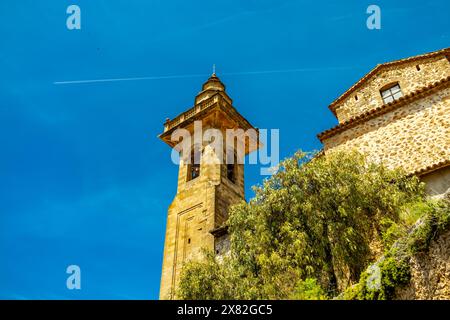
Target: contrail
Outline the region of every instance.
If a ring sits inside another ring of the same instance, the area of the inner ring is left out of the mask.
[[[109,82],[132,81],[152,80],[175,79],[187,78],[206,77],[210,74],[186,74],[184,75],[176,75],[154,76],[139,77],[117,78],[96,79],[80,80],[58,81],[52,83],[56,85],[77,84],[100,83]],[[322,68],[304,68],[290,69],[274,70],[252,71],[235,72],[227,73],[220,74],[226,76],[245,75],[257,75],[266,74],[285,73],[304,72],[327,71],[333,71],[353,69],[355,67],[332,67],[326,68],[320,67]]]
[[[56,85],[71,84],[76,84],[97,83],[108,82],[129,81],[152,80],[171,79],[184,78],[205,77],[205,74],[192,74],[188,75],[179,75],[157,76],[141,77],[119,78],[96,79],[82,80],[59,81],[58,81],[52,83]]]
[[[305,72],[326,71],[330,71],[345,70],[352,69],[355,67],[319,67],[315,68],[305,68],[287,69],[275,70],[253,71],[236,72],[232,73],[223,73],[223,75],[246,75],[263,74],[284,73]]]

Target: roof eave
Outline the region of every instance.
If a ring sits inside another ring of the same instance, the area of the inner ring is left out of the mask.
[[[450,53],[450,47],[439,50],[411,57],[402,59],[395,60],[390,62],[379,64],[369,72],[365,75],[340,96],[329,105],[329,108],[333,113],[336,117],[337,104],[341,102],[351,94],[364,83],[373,75],[383,68],[397,64],[407,63],[418,60],[427,59],[441,55],[445,55]]]
[[[432,93],[436,90],[438,90],[442,87],[447,86],[450,82],[450,76],[427,86],[419,89],[403,97],[396,101],[386,104],[374,109],[369,110],[362,114],[352,118],[343,123],[341,123],[334,127],[330,129],[326,130],[322,132],[317,135],[318,139],[323,143],[325,139],[327,139],[345,130],[349,129],[363,121],[366,121],[381,114],[383,114],[403,105],[424,97]]]

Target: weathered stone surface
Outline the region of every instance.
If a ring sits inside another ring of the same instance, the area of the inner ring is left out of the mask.
[[[446,57],[440,56],[418,61],[407,62],[401,65],[390,66],[383,69],[377,74],[369,79],[357,90],[341,102],[336,109],[336,114],[340,124],[369,110],[382,106],[384,104],[380,92],[381,89],[391,84],[399,83],[403,94],[406,95],[431,84],[450,75],[450,64]]]
[[[417,255],[411,260],[412,278],[410,284],[403,288],[397,289],[396,294],[396,299],[407,300],[417,299],[424,300],[433,300],[450,299],[450,230],[432,242],[428,252]]]
[[[407,59],[403,62],[392,64],[380,69],[362,82],[353,92],[338,102],[335,107],[337,118],[343,129],[333,130],[325,135],[321,136],[325,153],[337,150],[348,150],[355,149],[367,155],[370,161],[384,164],[390,168],[403,168],[408,174],[417,173],[430,185],[426,188],[432,196],[441,196],[450,189],[450,176],[447,169],[450,163],[450,82],[448,78],[450,74],[450,63],[447,49],[429,58]],[[399,83],[404,96],[411,95],[395,107],[388,108],[384,105],[380,90],[394,83]],[[375,108],[386,111],[374,113]],[[358,117],[363,120],[354,121]],[[441,85],[432,87],[437,83]]]
[[[378,117],[373,118],[354,127],[344,131],[324,140],[324,146],[325,152],[332,150],[355,149],[367,155],[371,161],[382,163],[391,168],[400,167],[411,173],[444,160],[450,159],[450,87],[426,97],[415,101]]]
[[[409,174],[417,173],[426,184],[428,195],[440,197],[450,194],[450,110],[450,69],[449,50],[447,49],[430,58],[410,59],[381,68],[333,104],[336,115],[340,124],[337,129],[329,130],[319,136],[323,142],[325,153],[341,150],[355,149],[365,154],[370,161],[384,164],[390,168],[403,168]],[[450,299],[450,230],[432,243],[428,252],[415,256],[412,262],[412,281],[408,286],[397,291],[397,299]],[[403,95],[410,97],[397,105],[391,103],[390,108],[384,104],[380,91],[395,83],[400,84]],[[385,110],[380,112],[374,110]]]

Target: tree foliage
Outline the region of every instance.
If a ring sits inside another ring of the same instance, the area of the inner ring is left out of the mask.
[[[317,156],[299,152],[281,163],[278,172],[254,189],[255,197],[248,203],[243,202],[232,207],[227,222],[231,244],[229,254],[219,258],[208,252],[202,261],[190,262],[184,265],[177,296],[184,299],[321,299],[334,296],[350,285],[357,282],[362,272],[375,259],[370,244],[387,242],[391,244],[400,233],[396,228],[403,228],[405,223],[402,219],[406,206],[426,202],[423,185],[416,177],[408,177],[400,170],[389,170],[382,165],[368,162],[358,152],[336,153]]]

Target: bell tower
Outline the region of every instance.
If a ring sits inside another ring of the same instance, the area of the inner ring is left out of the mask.
[[[171,120],[167,119],[164,125],[164,131],[159,138],[180,153],[177,193],[168,210],[160,291],[160,299],[174,299],[183,264],[190,259],[201,259],[201,248],[212,250],[219,255],[228,250],[228,242],[227,231],[224,225],[228,217],[228,206],[244,200],[244,169],[243,160],[246,155],[258,148],[258,132],[232,105],[232,101],[225,91],[225,86],[214,73],[204,84],[200,93],[195,97],[194,106]],[[184,143],[182,150],[179,149],[180,141]],[[183,139],[178,138],[183,132]],[[186,138],[186,133],[191,138]]]

